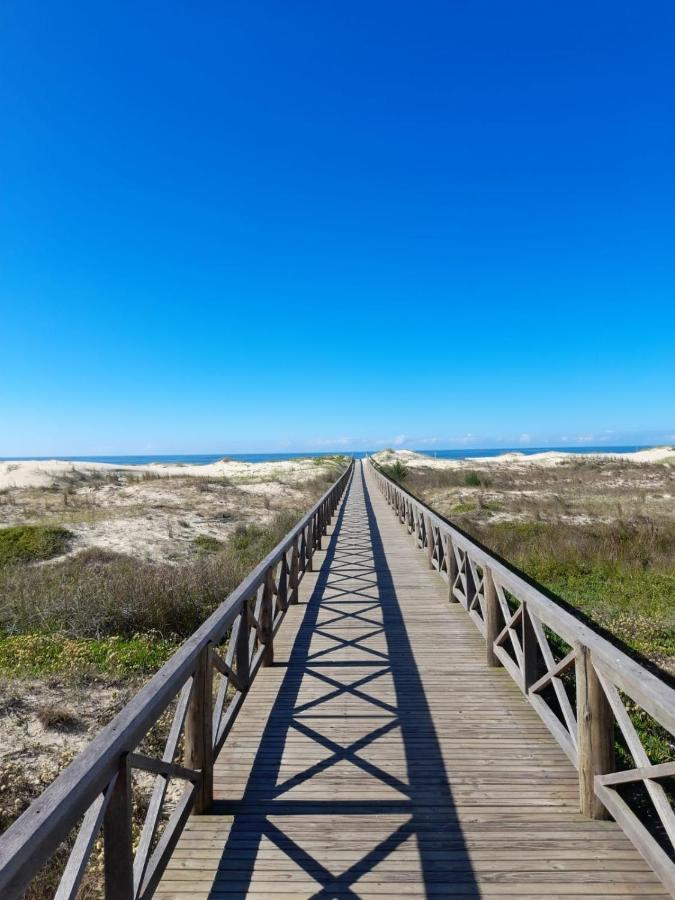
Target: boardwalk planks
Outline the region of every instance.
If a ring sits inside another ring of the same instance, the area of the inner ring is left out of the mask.
[[[57,898],[74,900],[95,840],[103,831],[107,896],[143,900],[157,894],[165,900],[300,897],[664,897],[675,887],[666,841],[675,839],[675,816],[664,784],[675,776],[675,761],[653,765],[633,726],[625,698],[672,733],[675,729],[675,692],[569,614],[545,594],[366,463],[348,471],[124,709],[0,839],[0,896],[16,898],[75,823],[82,822]],[[131,820],[133,770],[149,773],[156,779],[141,834],[132,841]],[[173,720],[161,760],[143,754],[138,743],[172,702]],[[643,788],[664,827],[661,841],[655,841],[631,805],[630,790]],[[611,751],[611,726],[622,732],[635,767],[616,773]],[[171,811],[165,805],[169,780],[184,786]],[[617,822],[598,819],[609,812]]]
[[[314,572],[304,577],[298,606],[292,606],[275,641],[275,664],[260,674],[215,766],[212,814],[190,819],[157,891],[162,900],[221,898],[445,896],[452,897],[662,897],[668,894],[616,823],[585,819],[578,810],[578,776],[571,763],[505,668],[485,666],[485,642],[460,603],[448,603],[448,587],[429,567],[429,556],[416,551],[403,514],[393,515],[374,483],[359,467],[323,551],[315,551]]]

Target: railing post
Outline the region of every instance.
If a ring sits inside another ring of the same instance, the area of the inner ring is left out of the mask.
[[[531,615],[527,604],[523,599],[522,606],[523,665],[523,691],[527,697],[531,685],[535,683],[538,677],[538,644],[532,621]]]
[[[237,634],[235,653],[237,679],[243,692],[248,689],[250,678],[250,630],[248,614],[248,600],[243,604],[239,619],[239,626]]]
[[[427,515],[424,520],[424,526],[426,545],[426,551],[428,566],[432,569],[434,568],[433,563],[433,530],[430,523],[430,519]]]
[[[454,594],[454,587],[458,573],[458,567],[452,537],[448,534],[446,550],[446,563],[448,579],[448,596],[449,602],[454,603],[459,602]]]
[[[609,819],[610,815],[594,793],[594,777],[614,771],[615,766],[614,753],[614,725],[612,711],[593,667],[590,649],[579,642],[575,646],[576,657],[575,661],[577,702],[577,737],[580,808],[581,813],[593,819]]]
[[[291,565],[289,578],[290,598],[290,604],[298,604],[299,574],[299,563],[298,540],[296,536],[293,541],[291,559]]]
[[[305,571],[309,572],[313,571],[313,565],[312,560],[314,548],[314,523],[312,519],[307,527],[307,536],[305,542]]]
[[[122,758],[119,769],[105,814],[103,827],[104,843],[104,866],[105,900],[133,900],[134,894],[132,829],[131,773],[126,753]]]
[[[213,743],[212,730],[213,708],[213,666],[211,658],[211,646],[209,643],[199,655],[193,678],[193,686],[186,720],[184,761],[186,767],[200,771],[202,778],[197,792],[193,809],[195,814],[203,814],[209,810],[213,801]]]
[[[501,664],[494,651],[494,643],[499,633],[499,608],[497,595],[493,577],[489,568],[484,567],[483,580],[483,590],[485,609],[484,615],[485,619],[486,635],[486,661],[488,667],[499,667]]]
[[[282,556],[279,571],[279,575],[277,589],[277,597],[279,608],[285,611],[288,606],[288,567],[286,555],[287,551],[285,551]]]
[[[268,667],[272,665],[274,660],[273,635],[273,603],[274,589],[272,568],[267,571],[263,593],[260,616],[260,625],[263,636],[264,648],[262,663],[263,667]]]

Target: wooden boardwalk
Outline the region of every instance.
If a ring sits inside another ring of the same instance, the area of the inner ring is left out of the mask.
[[[585,819],[579,813],[578,774],[505,670],[485,667],[485,643],[460,604],[448,604],[447,587],[393,515],[364,467],[357,463],[353,481],[330,530],[326,549],[315,554],[315,571],[304,575],[300,605],[291,607],[275,641],[275,664],[259,673],[215,768],[215,803],[211,814],[190,818],[158,889],[158,897],[191,900],[196,898],[403,897],[664,897],[666,891],[615,823]]]

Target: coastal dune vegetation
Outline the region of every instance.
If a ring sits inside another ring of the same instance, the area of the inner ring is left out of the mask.
[[[344,456],[324,457],[254,465],[224,461],[214,466],[113,468],[88,465],[0,464],[0,791],[0,831],[4,830],[179,646],[277,544],[338,477],[349,461]],[[52,896],[67,852],[63,850],[37,879],[27,896],[32,900]],[[161,747],[171,709],[147,739]],[[86,883],[87,896],[97,896],[97,872]],[[142,800],[133,825],[138,830],[143,814]]]
[[[547,453],[531,456],[512,454],[483,459],[445,460],[413,453],[388,451],[374,456],[387,473],[424,502],[559,597],[605,631],[666,674],[675,675],[675,449],[660,449],[625,455]]]
[[[659,448],[641,453],[618,455],[545,453],[534,456],[507,454],[497,458],[447,461],[409,452],[384,452],[374,457],[386,474],[476,540],[545,588],[577,615],[672,684],[675,668],[675,449]],[[624,694],[625,708],[653,765],[675,761],[675,747],[671,734]],[[648,796],[640,786],[628,787],[626,796],[643,822],[667,851],[671,844]],[[615,754],[619,769],[631,769],[637,764],[620,730],[615,728]],[[559,660],[571,649],[551,631],[545,628],[554,656]],[[572,673],[563,673],[562,680],[574,704],[575,685]],[[675,797],[672,779],[662,782],[672,803]]]

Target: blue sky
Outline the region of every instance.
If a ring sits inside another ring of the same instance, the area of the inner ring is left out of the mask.
[[[70,3],[9,0],[0,6],[0,455],[359,448],[386,445],[445,447],[675,441],[675,6],[670,2],[448,2]]]

